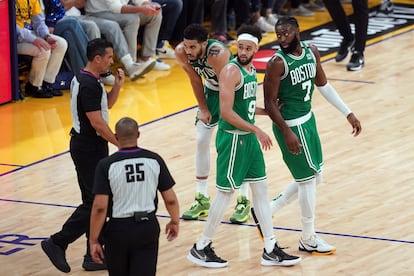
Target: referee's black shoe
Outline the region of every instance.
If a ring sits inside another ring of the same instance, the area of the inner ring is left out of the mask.
[[[65,254],[65,250],[62,249],[59,245],[55,244],[51,238],[48,239],[41,242],[41,246],[43,250],[55,267],[59,270],[66,273],[70,272],[71,269],[69,265],[66,260]]]
[[[93,261],[91,256],[87,255],[85,255],[84,258],[84,260],[82,264],[83,269],[87,271],[93,271],[106,270],[107,268],[106,264],[100,264]]]
[[[340,47],[335,57],[335,61],[338,62],[339,62],[345,59],[350,51],[353,51],[355,40],[349,41],[343,40],[340,45]]]

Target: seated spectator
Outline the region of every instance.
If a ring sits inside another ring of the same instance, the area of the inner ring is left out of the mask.
[[[45,22],[45,18],[38,0],[16,0],[16,11],[17,47],[17,53],[20,55],[28,55],[33,57],[29,74],[29,80],[26,85],[25,90],[25,94],[38,98],[50,98],[54,96],[60,96],[64,94],[61,91],[51,88],[59,71],[67,49],[67,44],[66,40],[56,35],[50,34],[49,30]]]
[[[162,21],[158,38],[157,47],[156,52],[158,57],[162,59],[175,59],[175,54],[173,49],[169,48],[166,44],[172,37],[175,26],[183,8],[183,0],[156,0],[156,2],[160,4],[162,8]]]
[[[303,0],[291,0],[290,7],[290,13],[294,16],[299,16],[310,17],[314,16],[314,12],[311,10],[305,7],[304,2]]]
[[[87,61],[86,56],[86,49],[89,39],[86,34],[80,23],[80,20],[76,17],[69,17],[65,15],[65,10],[60,1],[58,0],[43,0],[45,19],[46,24],[49,28],[49,32],[64,38],[68,42],[68,47],[66,57],[67,64],[70,70],[75,74],[79,72],[85,66]],[[93,38],[98,38],[101,36],[98,32],[98,36]]]
[[[85,30],[86,31],[92,27],[85,27],[84,23],[90,22],[97,26],[101,34],[105,39],[113,44],[115,54],[120,61],[124,66],[129,78],[133,81],[150,71],[155,64],[155,62],[143,64],[136,63],[136,50],[134,59],[129,52],[128,44],[122,30],[117,22],[99,17],[87,15],[81,13],[84,9],[86,5],[86,0],[61,0],[65,8],[66,12],[81,18],[81,23]],[[114,80],[112,75],[107,75],[102,80],[107,84],[112,84]],[[109,77],[111,81],[107,81]]]
[[[276,20],[276,16],[272,14],[271,9],[273,4],[270,0],[266,1],[252,0],[229,0],[229,9],[234,9],[236,16],[236,29],[245,24],[250,25],[254,25],[260,29],[264,33],[270,32],[274,32],[274,24]]]
[[[143,41],[141,50],[140,63],[146,66],[151,65],[151,69],[158,70],[169,70],[171,67],[160,60],[156,61],[152,56],[155,55],[157,40],[162,20],[161,7],[159,4],[141,0],[127,1],[129,0],[87,0],[85,9],[88,14],[97,17],[103,18],[117,22],[120,26],[127,42],[130,54],[134,60],[137,60],[137,48],[138,30],[140,26],[144,26]]]

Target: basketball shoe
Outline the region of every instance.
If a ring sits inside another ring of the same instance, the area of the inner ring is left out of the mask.
[[[364,56],[362,52],[354,51],[351,57],[350,61],[347,65],[347,70],[350,71],[358,71],[362,69],[364,65]]]
[[[247,198],[246,196],[239,195],[237,199],[237,203],[235,207],[235,210],[233,214],[230,218],[230,221],[233,223],[238,224],[246,222],[249,219],[250,215],[250,202]]]
[[[355,40],[349,41],[343,40],[340,45],[339,49],[336,56],[335,57],[335,61],[338,62],[339,62],[345,59],[350,51],[352,51],[352,50],[354,46]]]
[[[261,264],[264,266],[291,266],[296,264],[300,262],[301,261],[301,257],[290,255],[283,251],[279,246],[276,242],[274,248],[272,252],[268,253],[264,250],[263,254],[262,255]]]
[[[208,215],[210,206],[210,198],[205,196],[199,192],[197,192],[195,198],[195,200],[188,211],[185,211],[182,216],[182,219],[187,220],[195,220],[199,218],[199,217],[203,217]]]
[[[197,244],[194,244],[187,257],[187,259],[194,263],[199,265],[202,266],[212,268],[219,268],[224,267],[228,265],[227,261],[222,259],[216,255],[212,247],[211,246],[212,242],[210,242],[205,248],[201,250],[197,250],[196,245]]]
[[[336,250],[335,246],[330,245],[325,241],[322,238],[318,237],[315,233],[310,239],[306,240],[300,239],[299,242],[299,250],[301,251],[305,251],[313,254],[320,255],[326,255],[333,254]]]

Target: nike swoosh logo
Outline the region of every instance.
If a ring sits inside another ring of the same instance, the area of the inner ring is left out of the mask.
[[[288,62],[288,66],[292,65],[295,61],[291,61],[293,62]]]
[[[200,260],[206,261],[207,257],[199,254],[198,252],[194,250],[195,251],[193,251],[197,258],[202,259]]]
[[[315,249],[317,249],[318,245],[313,246],[308,244],[304,244],[305,246]]]

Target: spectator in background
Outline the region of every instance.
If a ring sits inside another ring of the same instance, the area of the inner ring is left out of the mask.
[[[162,21],[158,38],[157,47],[156,52],[158,57],[162,59],[175,59],[175,54],[173,50],[166,45],[166,42],[172,38],[175,26],[181,13],[183,9],[183,0],[156,0],[162,7]]]
[[[227,35],[228,28],[227,27],[227,12],[228,0],[205,0],[205,7],[210,17],[211,24],[210,33],[211,38],[219,41],[229,46],[232,42],[228,40]]]
[[[369,13],[368,4],[368,0],[352,0],[352,5],[354,12],[353,20],[355,27],[355,36],[353,34],[349,20],[345,13],[340,0],[324,0],[325,5],[337,28],[343,39],[335,59],[337,63],[345,59],[350,51],[352,51],[352,55],[347,67],[347,71],[357,71],[362,69],[364,65],[364,52],[366,43],[368,26],[368,17]]]
[[[81,23],[85,30],[92,29],[92,24],[97,25],[98,29],[105,39],[113,44],[115,54],[124,66],[129,76],[130,80],[134,81],[152,69],[149,68],[155,64],[155,63],[145,65],[145,64],[137,64],[130,54],[129,51],[127,42],[120,26],[117,22],[103,18],[85,15],[81,14],[81,12],[84,8],[86,4],[86,0],[61,0],[64,5],[66,12],[82,18]],[[109,77],[103,77],[104,82],[107,81]],[[89,25],[85,27],[85,23]],[[106,83],[113,85],[113,83]],[[114,81],[114,78],[110,79]]]
[[[130,1],[126,0],[87,0],[85,9],[87,13],[95,17],[103,18],[117,22],[120,26],[127,42],[130,54],[135,62],[137,59],[137,47],[138,31],[140,26],[145,26],[143,33],[143,39],[139,64],[140,64],[148,69],[145,73],[153,69],[156,70],[169,70],[170,66],[161,61],[157,61],[151,56],[155,56],[158,36],[162,20],[161,7],[158,3],[139,0]]]
[[[277,20],[277,15],[272,14],[273,0],[234,0],[229,0],[229,10],[234,10],[236,14],[236,28],[237,28],[244,24],[249,25],[255,25],[264,33],[270,32],[274,32],[274,25]]]
[[[170,45],[174,47],[178,45],[183,39],[183,30],[189,25],[193,23],[198,24],[203,24],[204,18],[204,0],[183,0],[183,6],[182,11],[177,21],[170,40]]]
[[[291,0],[290,7],[290,12],[293,16],[297,16],[312,17],[314,14],[315,13],[311,10],[305,7],[304,2],[303,0]]]
[[[68,44],[68,49],[66,55],[66,63],[71,71],[75,74],[79,72],[85,66],[87,61],[86,54],[86,48],[89,40],[100,37],[99,29],[95,24],[97,32],[93,33],[95,37],[89,38],[81,25],[79,18],[71,16],[66,16],[65,9],[59,0],[43,0],[45,19],[46,24],[49,28],[49,32],[65,38]]]
[[[67,48],[67,44],[66,40],[58,36],[51,34],[45,22],[45,18],[42,12],[39,0],[16,0],[16,21],[17,37],[18,41],[17,46],[17,51],[19,55],[28,55],[33,57],[29,74],[29,79],[25,87],[25,94],[38,98],[50,98],[54,96],[60,96],[64,94],[60,91],[52,88],[53,84],[61,66]]]

